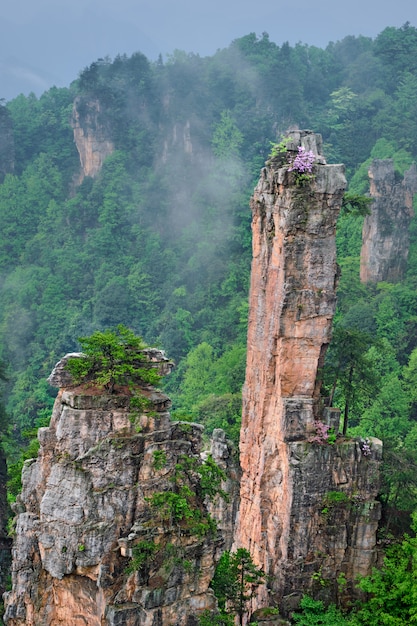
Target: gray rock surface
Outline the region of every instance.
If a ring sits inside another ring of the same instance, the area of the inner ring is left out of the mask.
[[[402,279],[406,270],[409,248],[409,225],[414,214],[413,205],[413,197],[417,190],[417,169],[415,163],[405,173],[402,181],[396,180],[393,159],[380,160],[374,159],[369,171],[370,183],[370,192],[373,202],[370,207],[371,213],[365,217],[362,234],[360,277],[363,283],[375,283],[383,281],[396,283]]]
[[[173,470],[182,458],[200,460],[202,445],[202,427],[197,424],[172,422],[166,408],[170,404],[167,396],[151,387],[143,387],[140,391],[153,401],[152,406],[139,414],[130,408],[130,396],[122,393],[109,395],[90,387],[59,390],[49,427],[39,430],[40,451],[38,458],[26,462],[23,472],[23,490],[16,507],[18,513],[12,567],[13,588],[6,596],[5,623],[9,626],[40,626],[65,625],[114,626],[195,625],[198,613],[215,608],[216,602],[209,586],[222,543],[220,536],[198,536],[160,519],[148,502],[152,494],[172,489]],[[161,546],[171,546],[172,556],[165,559],[165,549],[148,561],[147,570],[128,571],[137,543],[150,540]],[[162,454],[165,460],[161,467],[155,468],[155,453]],[[224,441],[220,456],[225,457],[227,447]]]

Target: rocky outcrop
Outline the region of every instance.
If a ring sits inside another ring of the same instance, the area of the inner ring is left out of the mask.
[[[80,184],[85,176],[95,177],[100,171],[104,161],[114,150],[114,145],[110,137],[110,131],[103,115],[101,106],[98,100],[89,100],[79,97],[74,100],[72,119],[72,126],[74,134],[74,139],[80,158],[82,174],[77,182]]]
[[[370,215],[366,216],[363,227],[360,269],[360,278],[363,283],[375,283],[383,281],[398,283],[403,277],[406,269],[409,247],[409,225],[414,214],[413,207],[413,196],[417,191],[417,169],[414,163],[405,173],[402,181],[398,181],[395,174],[393,159],[373,161],[369,171],[370,183],[370,194],[373,199]]]
[[[163,393],[149,386],[140,389],[141,397],[147,397],[146,408],[137,409],[128,390],[120,387],[112,395],[89,385],[60,388],[53,411],[50,426],[39,430],[40,451],[38,458],[27,462],[23,471],[23,490],[17,504],[17,520],[12,569],[13,587],[6,597],[5,623],[9,626],[54,626],[61,624],[100,626],[142,626],[195,625],[202,610],[215,608],[217,602],[208,587],[223,542],[215,528],[206,529],[209,518],[205,501],[199,490],[197,469],[201,464],[201,425],[172,422],[168,410],[171,402]],[[227,463],[227,446],[223,436],[218,434],[214,452]],[[184,499],[196,512],[196,526],[191,528],[189,519],[176,505],[185,506]],[[68,383],[66,370],[58,366],[50,380],[56,384]],[[158,364],[158,351],[151,351],[148,359],[167,369],[166,360]]]
[[[377,493],[380,444],[374,441],[372,456],[363,456],[358,442],[339,439],[332,446],[316,437],[317,421],[327,422],[338,428],[338,410],[322,410],[320,402],[320,370],[329,341],[336,300],[337,269],[335,243],[335,227],[346,183],[343,165],[327,165],[321,153],[321,137],[308,131],[289,132],[288,150],[271,160],[263,170],[251,201],[252,212],[253,252],[250,294],[247,367],[245,380],[240,448],[242,470],[240,511],[235,543],[250,550],[255,562],[264,568],[270,582],[262,589],[253,608],[277,603],[288,611],[319,578],[323,579],[325,588],[335,593],[337,575],[343,574],[351,585],[356,575],[368,572],[372,562],[379,508],[374,499]],[[307,180],[292,168],[299,146],[314,153],[313,177]],[[326,507],[327,497],[337,500],[338,507]]]

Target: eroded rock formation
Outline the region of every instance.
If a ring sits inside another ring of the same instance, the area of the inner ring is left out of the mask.
[[[81,169],[81,176],[77,182],[80,184],[85,176],[95,177],[99,172],[105,159],[114,152],[114,145],[110,137],[110,132],[98,100],[88,100],[79,97],[74,100],[72,119],[72,124],[74,135],[74,140],[80,157]]]
[[[316,419],[330,422],[337,427],[338,411],[334,409],[321,410],[319,373],[330,338],[336,299],[337,269],[335,243],[335,227],[346,183],[343,165],[327,165],[321,153],[321,137],[308,131],[290,132],[289,152],[271,160],[263,170],[251,201],[253,216],[253,257],[251,277],[247,361],[240,446],[242,471],[240,513],[235,545],[248,548],[257,564],[262,566],[270,578],[269,585],[262,589],[254,608],[277,602],[288,610],[313,584],[312,574],[320,575],[333,591],[339,573],[344,573],[350,585],[356,575],[367,573],[372,562],[379,508],[374,501],[378,487],[378,461],[381,445],[374,441],[372,457],[364,457],[358,442],[338,440],[334,446],[312,443]],[[293,161],[299,145],[315,153],[314,179],[301,186],[296,184],[296,173],[289,171],[288,161]],[[326,494],[340,490],[346,506],[337,508],[327,518],[322,512],[326,507]]]
[[[370,183],[370,193],[373,200],[370,215],[366,216],[363,227],[360,272],[360,278],[363,283],[375,283],[383,281],[392,282],[399,282],[403,277],[406,269],[409,247],[409,225],[414,214],[413,207],[413,196],[417,191],[417,169],[414,163],[405,173],[402,181],[396,180],[393,159],[373,161],[369,171]]]
[[[54,408],[50,426],[39,430],[40,450],[38,458],[26,463],[23,473],[23,490],[18,503],[16,534],[13,552],[13,588],[6,598],[5,622],[10,626],[82,626],[140,626],[195,625],[201,611],[216,607],[214,596],[208,588],[222,544],[219,534],[201,535],[187,530],[186,522],[171,523],[165,509],[154,509],[149,500],[156,493],[171,492],[177,465],[185,459],[200,462],[202,426],[194,424],[171,422],[168,410],[170,403],[168,397],[148,385],[140,391],[152,404],[139,412],[131,406],[131,393],[120,388],[112,395],[90,386],[68,387],[67,372],[60,365],[49,379],[61,387]],[[219,433],[212,453],[227,463],[227,443]],[[204,522],[205,504],[195,494],[195,505],[200,507]],[[138,546],[145,551],[145,560],[141,562],[135,550]],[[151,351],[148,358],[158,364],[158,351]],[[132,571],[128,569],[136,555],[139,559]],[[169,368],[168,362],[162,359],[161,368]]]

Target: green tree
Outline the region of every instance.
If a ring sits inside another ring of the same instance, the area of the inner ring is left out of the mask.
[[[218,496],[228,499],[221,487],[221,482],[226,478],[224,472],[216,465],[211,456],[202,463],[200,459],[190,456],[180,455],[170,478],[172,488],[164,491],[154,493],[146,500],[150,505],[154,518],[159,520],[162,524],[173,528],[181,533],[186,533],[199,537],[216,534],[217,528],[216,523],[207,511],[205,503],[207,498],[211,502]],[[180,424],[179,428],[188,428],[188,424]]]
[[[206,342],[202,342],[188,353],[183,365],[184,371],[184,375],[181,387],[181,408],[185,408],[194,413],[196,405],[204,398],[215,391],[213,380],[213,372],[215,357],[213,347]]]
[[[83,353],[80,357],[69,359],[66,367],[74,378],[74,382],[87,382],[102,386],[112,394],[116,385],[134,385],[145,383],[153,385],[160,381],[160,376],[146,354],[146,346],[141,337],[136,336],[131,330],[122,325],[118,325],[115,330],[97,331],[89,337],[83,337],[79,338]]]
[[[216,125],[214,129],[212,140],[213,151],[215,155],[220,158],[230,158],[238,156],[243,140],[243,136],[236,124],[232,116],[230,111],[222,111],[220,120]]]
[[[292,613],[292,621],[299,626],[347,626],[350,622],[335,605],[331,605],[327,608],[322,601],[314,599],[308,596],[303,596],[300,605],[301,612]]]
[[[417,623],[417,537],[406,535],[402,542],[389,548],[384,559],[383,567],[379,570],[374,570],[371,576],[362,579],[359,585],[362,590],[368,594],[368,599],[358,611],[354,623],[363,626],[406,626]],[[413,532],[417,531],[417,517],[414,513],[413,520]]]
[[[196,407],[196,419],[205,426],[205,432],[210,435],[214,429],[219,428],[223,429],[229,438],[233,441],[237,448],[239,443],[240,427],[241,423],[242,397],[240,393],[236,394],[227,393],[220,395],[210,394],[203,399]]]
[[[408,362],[407,366],[403,369],[403,377],[405,386],[412,409],[412,415],[415,420],[417,416],[417,347],[411,353]]]
[[[375,390],[378,380],[377,374],[371,366],[371,362],[367,353],[374,341],[372,337],[366,333],[355,329],[338,326],[334,331],[331,346],[325,367],[327,380],[330,387],[329,405],[333,406],[336,390],[340,389],[343,400],[343,434],[346,435],[348,426],[350,411],[355,401],[361,394],[370,393]]]
[[[376,56],[380,58],[384,66],[384,79],[387,83],[388,89],[394,89],[405,72],[415,72],[415,66],[414,60],[417,52],[417,29],[406,22],[402,27],[398,28],[392,27],[388,27],[381,32],[377,37],[375,41],[375,50]]]
[[[257,567],[253,562],[252,558],[248,550],[244,548],[240,548],[234,553],[225,551],[219,561],[211,586],[218,600],[220,609],[229,613],[235,613],[238,617],[240,625],[242,625],[248,602],[253,596],[258,586],[265,581],[265,574],[262,569]]]

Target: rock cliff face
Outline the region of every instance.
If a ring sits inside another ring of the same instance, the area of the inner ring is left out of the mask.
[[[370,215],[366,216],[363,227],[361,257],[360,276],[363,283],[376,283],[382,281],[397,282],[403,278],[406,269],[409,247],[409,225],[414,214],[413,207],[413,196],[417,191],[417,169],[414,163],[406,173],[402,181],[397,182],[394,170],[394,162],[390,159],[385,160],[374,160],[369,170],[370,184],[370,193],[373,199]]]
[[[253,259],[251,276],[247,362],[240,447],[242,472],[240,512],[235,544],[248,548],[257,564],[263,567],[271,582],[261,591],[253,608],[278,601],[286,609],[321,576],[332,593],[339,573],[345,574],[350,585],[356,574],[367,572],[372,562],[379,508],[374,501],[378,487],[378,461],[381,446],[374,441],[372,457],[364,457],[357,442],[339,440],[335,445],[310,443],[315,434],[315,421],[331,422],[337,428],[338,411],[334,409],[321,410],[319,394],[319,373],[330,338],[336,299],[337,268],[335,246],[335,226],[346,182],[342,165],[327,165],[321,153],[321,137],[308,131],[290,132],[289,152],[271,160],[263,170],[251,202],[253,214]],[[299,145],[315,154],[314,179],[303,186],[297,186],[294,172],[289,171],[288,160],[293,160]],[[327,507],[327,498],[334,497],[338,503],[337,508]],[[337,491],[343,495],[332,496]]]
[[[81,169],[81,175],[77,183],[80,184],[85,176],[94,177],[98,174],[106,157],[108,157],[114,150],[114,145],[110,138],[110,133],[108,128],[101,116],[101,106],[99,100],[87,100],[83,98],[76,98],[74,102],[72,118],[72,125],[74,133],[74,140],[80,157]]]
[[[200,464],[202,426],[194,424],[172,422],[168,411],[170,399],[150,386],[140,390],[151,402],[151,406],[138,412],[131,407],[131,395],[121,388],[114,394],[104,394],[93,387],[82,386],[77,388],[61,388],[55,404],[50,426],[39,430],[40,450],[38,458],[26,463],[23,473],[23,489],[18,506],[16,534],[13,551],[13,588],[6,598],[5,623],[11,626],[56,626],[60,624],[99,626],[142,626],[195,625],[202,610],[215,608],[216,601],[208,587],[222,543],[217,532],[207,535],[189,530],[188,521],[169,507],[169,496],[178,477],[178,464],[187,462],[185,473],[192,489],[195,472],[192,463]],[[208,518],[205,504],[196,490],[191,500],[201,515],[201,522]],[[213,454],[227,461],[227,444],[220,434]],[[68,382],[64,371],[59,367],[50,380],[61,387]],[[159,507],[152,500],[154,494],[162,494]]]
[[[191,125],[189,120],[187,120],[182,124],[177,123],[173,124],[171,132],[166,136],[163,142],[162,160],[164,163],[168,160],[168,156],[173,153],[180,151],[180,152],[190,156],[195,152],[191,136]]]

